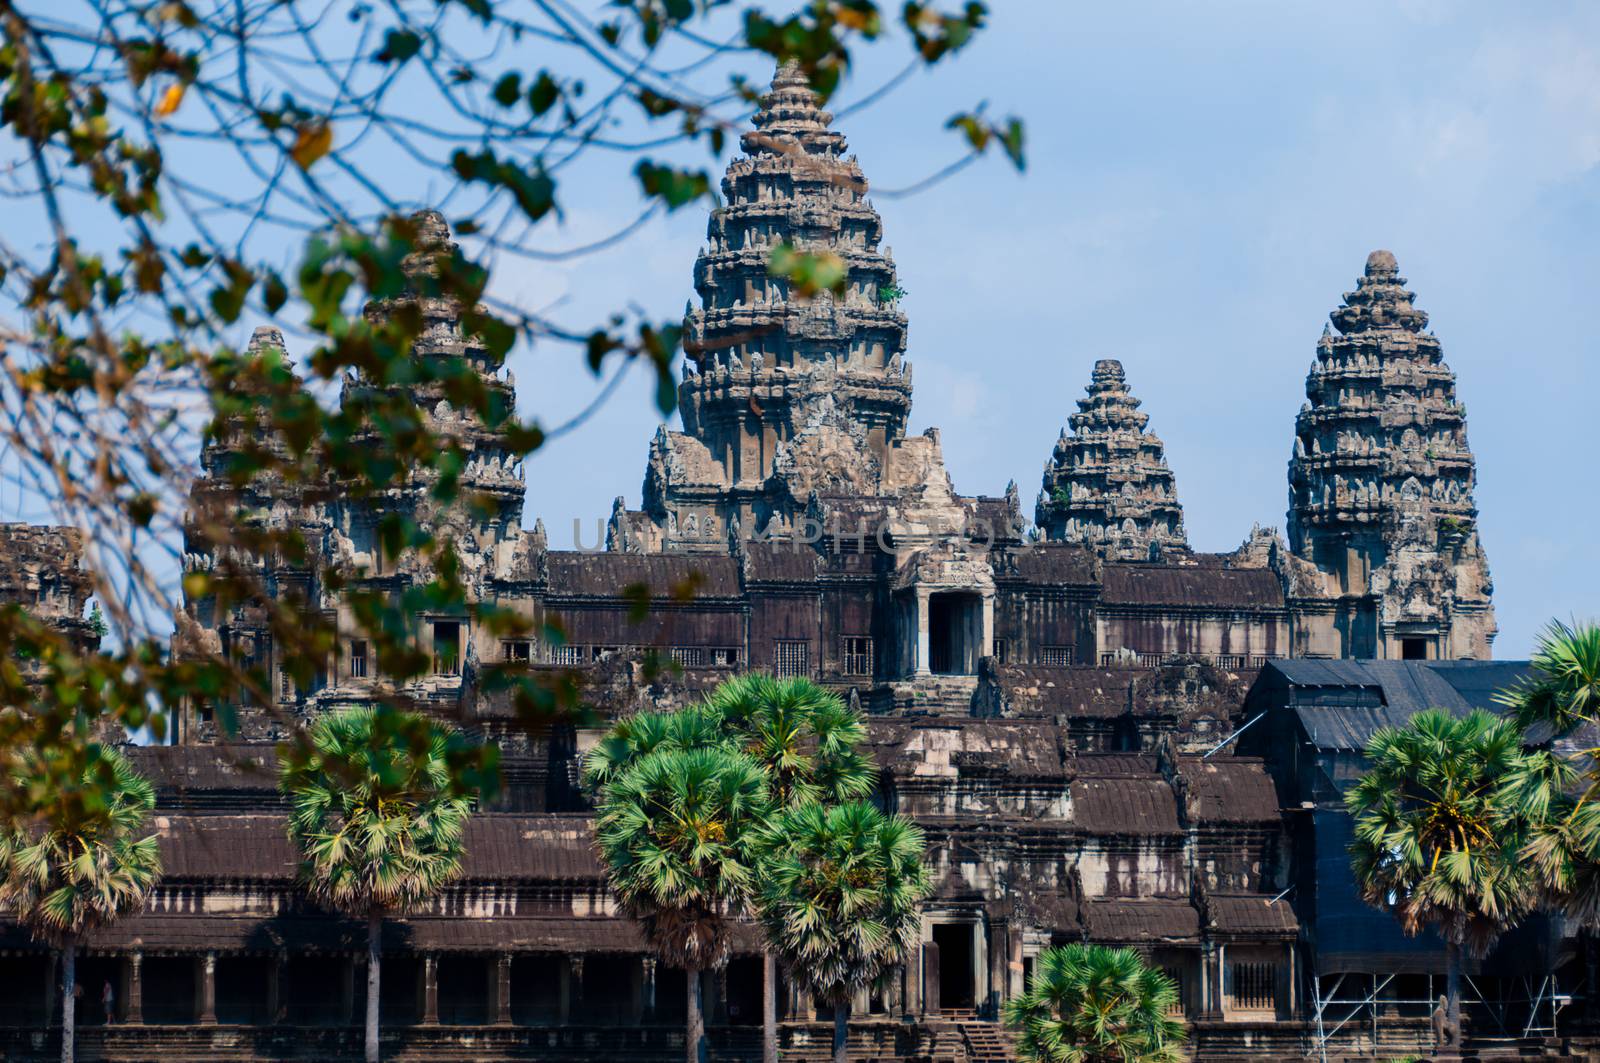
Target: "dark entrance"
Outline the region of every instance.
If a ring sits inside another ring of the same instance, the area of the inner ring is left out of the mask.
[[[1401,638],[1402,660],[1427,660],[1427,640],[1423,638]]]
[[[727,977],[727,1010],[729,1023],[735,1025],[760,1025],[762,1021],[763,991],[764,976],[762,958],[742,955],[729,961]]]
[[[973,674],[977,671],[978,643],[981,638],[981,600],[977,595],[968,593],[937,593],[931,595],[929,601],[929,669],[936,674]]]
[[[976,1006],[973,979],[973,926],[969,924],[945,924],[932,927],[933,942],[938,946],[940,1001],[941,1010],[971,1010]]]

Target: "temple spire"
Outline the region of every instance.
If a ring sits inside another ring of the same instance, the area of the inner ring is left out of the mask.
[[[1289,541],[1292,551],[1324,572],[1331,592],[1377,601],[1377,626],[1354,631],[1351,645],[1335,648],[1346,656],[1487,657],[1494,630],[1488,567],[1476,535],[1475,462],[1466,440],[1465,409],[1456,398],[1454,372],[1445,364],[1439,339],[1426,330],[1429,315],[1416,308],[1393,253],[1380,249],[1368,255],[1362,277],[1329,317],[1336,333],[1322,335],[1306,384],[1307,403],[1298,417],[1290,467]]]
[[[692,366],[678,388],[684,430],[654,452],[645,483],[645,506],[671,542],[692,511],[702,540],[708,509],[745,525],[795,507],[817,480],[875,484],[886,451],[903,437],[911,401],[911,373],[903,363],[907,328],[895,266],[882,247],[883,222],[866,196],[867,181],[798,66],[780,66],[721,182],[724,204],[712,212],[693,276],[699,298],[683,319],[686,359]],[[778,247],[841,260],[847,271],[843,289],[801,296],[770,269]],[[826,470],[810,470],[807,455],[816,450],[831,455]]]
[[[1139,411],[1140,401],[1129,392],[1121,361],[1105,359],[1096,362],[1086,398],[1078,400],[1079,411],[1070,417],[1071,436],[1064,431],[1046,467],[1034,521],[1048,539],[1085,544],[1108,560],[1155,560],[1174,550],[1188,550],[1182,512],[1160,438],[1146,430],[1149,416]]]

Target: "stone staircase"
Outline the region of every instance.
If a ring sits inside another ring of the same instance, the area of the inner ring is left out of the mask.
[[[962,1022],[961,1031],[966,1042],[968,1058],[973,1063],[1008,1063],[1015,1059],[1010,1040],[1005,1029],[996,1023],[984,1022]]]
[[[978,677],[974,675],[927,675],[892,683],[893,710],[900,714],[953,715],[971,715],[973,697],[978,685]]]

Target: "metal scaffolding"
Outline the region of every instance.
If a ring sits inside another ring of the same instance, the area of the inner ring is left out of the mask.
[[[1324,981],[1319,973],[1312,974],[1317,1055],[1322,1063],[1327,1063],[1329,1043],[1352,1022],[1368,1022],[1374,1052],[1378,1051],[1383,1008],[1417,1006],[1429,1015],[1439,999],[1434,987],[1443,977],[1427,973],[1427,995],[1421,999],[1382,995],[1397,976],[1346,972],[1335,975],[1324,994]],[[1562,990],[1554,971],[1541,977],[1530,976],[1502,979],[1498,984],[1499,994],[1486,994],[1475,979],[1463,974],[1462,1006],[1477,1005],[1492,1020],[1502,1037],[1557,1036],[1559,1014],[1574,1001],[1574,992]],[[1344,997],[1339,995],[1351,978],[1369,984],[1354,991],[1359,995]],[[1508,986],[1516,990],[1511,996],[1503,992]],[[1524,1007],[1527,1017],[1517,1028]]]

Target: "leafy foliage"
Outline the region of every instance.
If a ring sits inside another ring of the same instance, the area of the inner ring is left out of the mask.
[[[837,695],[804,678],[779,679],[759,674],[747,674],[720,683],[706,699],[706,707],[719,715],[736,744],[767,772],[773,803],[785,809],[816,801],[837,802],[868,795],[878,779],[876,766],[861,747],[866,737],[865,720]]]
[[[871,985],[918,944],[921,927],[919,903],[929,891],[922,832],[902,817],[887,815],[866,801],[854,801],[839,805],[801,804],[781,812],[772,823],[773,848],[764,861],[758,911],[764,926],[796,985],[837,1007],[846,1005],[857,990]]]
[[[876,767],[860,747],[866,736],[865,721],[836,695],[803,678],[779,679],[751,672],[722,682],[699,704],[674,713],[640,713],[617,722],[584,758],[584,783],[591,791],[598,792],[640,758],[659,749],[725,748],[746,754],[765,772],[772,802],[783,808],[818,800],[841,801],[869,794],[877,779]]]
[[[1600,749],[1591,737],[1600,709],[1600,625],[1575,626],[1556,621],[1547,626],[1531,659],[1531,675],[1496,697],[1531,734],[1563,738],[1558,748],[1553,742],[1532,753],[1517,780],[1520,804],[1534,820],[1522,855],[1536,870],[1548,900],[1588,926],[1600,921],[1600,766]]]
[[[498,438],[505,456],[534,455],[553,430],[512,410],[505,394],[455,359],[419,357],[430,307],[443,301],[460,310],[460,335],[497,367],[517,342],[573,346],[594,372],[641,362],[655,377],[659,411],[671,412],[682,329],[626,308],[576,332],[499,295],[489,278],[500,256],[561,260],[586,251],[540,245],[576,188],[576,159],[591,157],[637,178],[644,218],[709,195],[710,175],[675,156],[690,148],[721,156],[757,93],[734,67],[742,46],[798,66],[826,98],[897,17],[870,0],[816,0],[777,15],[753,6],[725,27],[722,5],[681,0],[624,0],[594,17],[566,6],[466,0],[428,5],[336,5],[326,0],[248,0],[225,6],[138,0],[109,8],[0,11],[0,124],[14,140],[18,164],[0,176],[16,212],[40,230],[0,248],[0,289],[18,320],[0,323],[0,436],[14,474],[57,521],[85,532],[96,599],[104,605],[109,646],[87,644],[17,607],[0,611],[0,767],[19,782],[0,798],[0,823],[38,822],[64,794],[75,815],[88,810],[81,781],[94,760],[89,737],[103,727],[149,728],[158,739],[178,711],[212,713],[226,731],[245,702],[276,712],[264,660],[195,648],[181,616],[186,603],[209,611],[260,610],[281,669],[304,689],[350,636],[367,641],[388,684],[372,697],[399,713],[428,656],[414,637],[420,608],[447,609],[500,636],[527,633],[527,621],[467,599],[453,545],[427,519],[391,515],[378,530],[389,561],[403,555],[421,578],[393,597],[361,589],[361,572],[306,572],[331,593],[348,591],[355,631],[339,631],[316,603],[268,593],[264,559],[305,571],[320,563],[294,524],[247,517],[235,495],[260,482],[363,499],[422,483],[437,511],[484,506],[461,487],[462,447],[418,414],[419,388]],[[919,66],[970,46],[986,9],[911,3],[897,13]],[[483,689],[506,691],[530,728],[580,709],[575,677],[504,667],[485,675]],[[262,316],[298,330],[311,349],[305,380],[277,353],[242,348],[240,324]],[[472,239],[465,253],[430,244],[411,213],[419,189],[448,187],[455,232]],[[199,441],[227,436],[235,441],[212,474],[237,493],[190,498]],[[789,275],[802,291],[843,285],[838,264],[796,257]],[[962,125],[973,153],[998,136],[1020,163],[1021,129],[985,136],[983,123]],[[289,760],[310,764],[315,752],[303,728],[287,717]],[[231,561],[175,575],[179,555],[199,552]],[[490,762],[463,756],[450,769],[484,776]],[[167,622],[179,614],[178,653],[169,652]],[[594,247],[627,238],[636,221]]]
[[[161,868],[157,836],[141,834],[155,804],[154,789],[113,747],[94,745],[89,757],[90,765],[81,781],[83,790],[95,796],[88,805],[64,804],[40,825],[0,833],[0,905],[37,936],[53,942],[77,937],[139,909],[160,876]]]
[[[1536,901],[1536,881],[1520,850],[1528,834],[1528,815],[1514,787],[1531,763],[1516,723],[1479,710],[1457,719],[1441,709],[1417,713],[1405,728],[1380,728],[1366,750],[1371,767],[1346,794],[1346,805],[1355,817],[1352,863],[1358,888],[1365,902],[1393,914],[1408,935],[1428,927],[1475,956],[1483,956],[1499,934],[1518,923]]]
[[[1184,1023],[1171,1013],[1178,998],[1177,986],[1163,973],[1148,966],[1136,950],[1088,944],[1073,944],[1047,950],[1038,956],[1032,977],[1024,993],[1004,1004],[1003,1020],[1014,1030],[1019,1057],[1028,1063],[1176,1063],[1183,1058]]]
[[[647,943],[666,962],[695,972],[725,963],[730,947],[728,917],[748,903],[755,884],[755,841],[771,806],[765,776],[759,765],[742,753],[715,748],[659,748],[639,758],[602,788],[594,830],[610,886],[626,913],[640,921]]]
[[[472,786],[463,786],[451,762],[467,744],[459,734],[419,717],[409,717],[384,709],[355,708],[324,716],[311,729],[312,758],[307,762],[285,762],[279,783],[290,798],[289,835],[302,855],[300,877],[314,898],[336,909],[365,917],[375,911],[402,912],[428,897],[458,875],[463,855],[463,831],[473,804]]]

